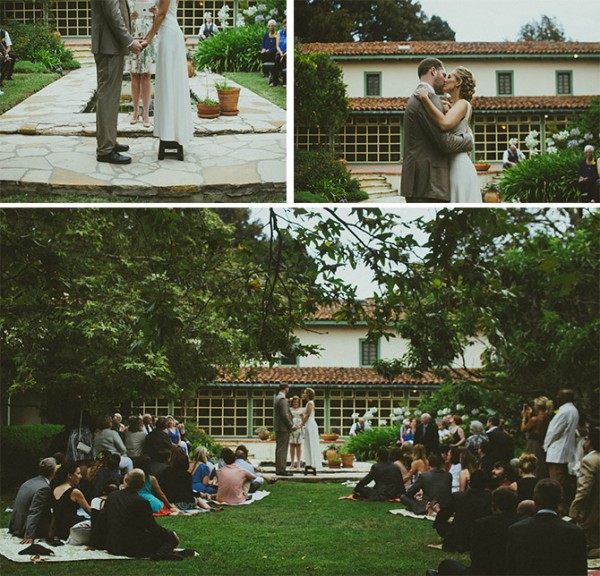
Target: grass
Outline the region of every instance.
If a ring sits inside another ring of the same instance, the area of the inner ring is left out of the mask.
[[[5,94],[0,97],[0,114],[4,113],[43,88],[58,79],[60,75],[53,73],[14,73],[14,81],[5,81],[2,90]]]
[[[450,557],[466,562],[465,555],[450,554],[427,548],[427,544],[440,542],[430,522],[391,515],[388,510],[403,507],[398,503],[382,503],[338,501],[338,496],[350,494],[351,488],[338,484],[311,484],[279,482],[270,487],[272,494],[261,502],[248,506],[228,507],[221,513],[204,514],[190,518],[161,518],[159,523],[178,532],[182,546],[195,549],[201,556],[179,562],[155,565],[145,561],[65,563],[44,565],[44,576],[69,575],[104,576],[112,571],[121,575],[168,573],[175,576],[199,573],[210,575],[303,575],[309,573],[325,576],[380,575],[423,575],[426,568],[436,567],[443,558]],[[0,572],[3,576],[31,574],[31,565],[12,563],[0,557]],[[9,515],[2,513],[0,523],[4,528],[7,524]],[[2,510],[11,503],[10,498],[2,497]]]
[[[281,86],[273,87],[269,87],[267,78],[263,78],[261,72],[224,72],[223,76],[247,88],[258,95],[268,100],[277,106],[285,110],[287,105],[286,100],[286,89]]]

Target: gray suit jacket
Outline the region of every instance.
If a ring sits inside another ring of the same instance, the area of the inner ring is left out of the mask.
[[[278,394],[275,398],[274,403],[274,432],[290,432],[293,426],[293,421],[289,404],[286,397],[283,395]]]
[[[401,181],[401,195],[405,197],[422,197],[446,202],[450,201],[449,160],[449,155],[461,152],[469,152],[472,148],[472,140],[470,136],[464,133],[458,134],[447,132],[441,132],[427,113],[423,105],[413,94],[408,101],[404,117],[404,152]],[[431,94],[430,98],[439,110],[443,110],[439,97]]]
[[[96,54],[119,55],[126,55],[133,40],[131,33],[130,13],[127,0],[91,0],[91,26],[92,52]]]
[[[51,517],[51,492],[48,480],[40,475],[25,482],[20,488],[17,494],[13,508],[13,512],[9,524],[9,533],[22,538],[38,538],[47,536]]]

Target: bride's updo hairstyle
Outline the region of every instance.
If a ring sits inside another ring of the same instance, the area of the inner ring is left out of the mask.
[[[315,396],[315,392],[314,389],[310,388],[306,388],[305,391],[306,396],[308,400],[314,400]]]
[[[454,71],[456,78],[462,82],[460,86],[460,97],[470,102],[475,91],[476,82],[471,71],[465,67],[459,66]]]

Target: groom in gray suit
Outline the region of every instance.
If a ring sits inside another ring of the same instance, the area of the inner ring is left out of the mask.
[[[96,114],[97,148],[97,161],[117,164],[129,164],[132,158],[119,153],[129,150],[129,146],[117,144],[117,128],[120,97],[125,55],[130,51],[138,55],[142,50],[142,44],[131,35],[130,13],[127,0],[91,0],[91,24],[92,47],[97,69],[97,110]]]
[[[276,455],[275,459],[276,469],[276,474],[282,476],[292,476],[292,473],[286,471],[287,456],[291,431],[297,427],[293,425],[292,415],[289,404],[286,397],[290,387],[286,384],[280,384],[278,393],[274,401],[274,429],[276,436]]]
[[[473,146],[472,135],[467,133],[455,134],[448,132],[441,132],[427,113],[423,105],[413,93],[408,101],[404,118],[404,152],[400,191],[408,203],[427,202],[450,202],[449,155],[470,151]],[[430,89],[430,99],[439,110],[444,111],[438,94],[443,92],[446,74],[443,63],[436,58],[426,58],[418,65],[419,86],[424,85]]]

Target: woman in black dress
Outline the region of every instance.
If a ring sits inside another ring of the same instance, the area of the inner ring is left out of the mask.
[[[91,514],[91,509],[82,492],[78,487],[82,477],[79,465],[73,461],[68,461],[58,470],[57,475],[60,482],[53,490],[54,530],[54,536],[62,540],[66,540],[69,536],[70,528],[85,518],[78,515],[77,512],[80,507],[88,514]]]

